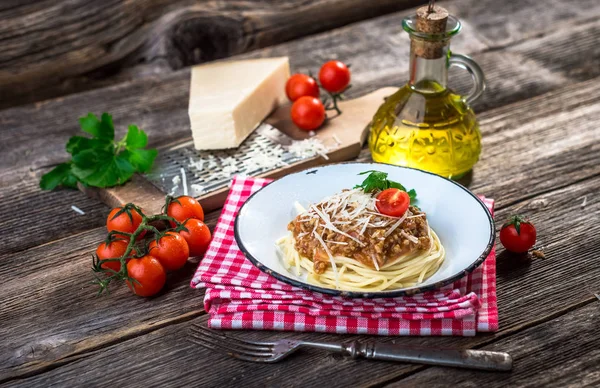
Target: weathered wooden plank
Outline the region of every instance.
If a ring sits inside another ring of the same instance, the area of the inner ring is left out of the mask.
[[[271,1],[257,3],[248,1],[220,2],[205,0],[197,4],[181,1],[168,3],[157,0],[128,2],[114,1],[100,8],[87,0],[79,0],[74,3],[60,3],[56,4],[21,2],[6,7],[3,16],[7,28],[0,30],[4,52],[0,86],[7,93],[0,106],[7,107],[110,85],[155,74],[167,74],[184,66],[232,55],[402,9],[413,9],[422,0],[391,1],[381,0],[376,4],[360,1],[321,0],[315,4],[300,1],[283,3]],[[592,0],[579,0],[571,2],[552,1],[551,5],[534,1],[507,2],[456,0],[443,3],[450,11],[483,31],[485,41],[494,47],[501,47],[516,41],[539,36],[560,28],[573,26],[575,21],[593,20],[599,12],[598,3]],[[24,26],[20,24],[16,34],[10,30],[25,16],[37,22]],[[82,10],[86,17],[78,19],[76,11]],[[41,25],[45,33],[37,34]],[[12,87],[19,81],[19,87]]]
[[[500,310],[501,331],[496,334],[481,335],[471,338],[401,338],[379,337],[380,341],[394,341],[403,344],[468,348],[494,342],[496,337],[502,339],[496,349],[515,352],[517,359],[517,373],[523,370],[519,364],[525,358],[539,369],[543,364],[530,356],[535,349],[545,350],[544,344],[534,342],[524,355],[522,347],[504,345],[508,334],[532,327],[528,332],[537,332],[540,324],[580,306],[591,303],[597,312],[597,298],[582,288],[571,285],[588,283],[599,286],[600,266],[596,259],[595,253],[599,247],[598,235],[600,226],[597,220],[600,209],[600,202],[590,199],[600,188],[600,175],[569,187],[539,196],[518,205],[531,216],[539,231],[539,239],[546,247],[547,259],[533,261],[508,255],[500,249],[498,268],[498,294]],[[81,386],[95,383],[123,385],[130,380],[133,373],[138,377],[134,384],[157,385],[164,384],[214,386],[231,385],[241,381],[246,386],[314,386],[324,383],[334,386],[367,386],[378,385],[421,369],[412,365],[354,360],[316,351],[302,352],[287,361],[273,365],[248,364],[218,355],[187,343],[186,330],[191,322],[174,324],[121,343],[109,346],[101,351],[60,357],[54,369],[27,379],[15,380],[15,385],[49,384],[68,385],[78,382]],[[591,348],[588,337],[583,343],[578,339],[581,332],[576,329],[564,330],[564,326],[558,325],[562,333],[555,339],[570,343],[569,351],[564,354],[565,360],[583,360]],[[322,340],[364,339],[364,336],[338,336],[314,334],[259,332],[245,332],[231,333],[247,338],[289,337]],[[97,324],[105,328],[113,323],[104,322],[103,309],[97,313]],[[579,198],[586,195],[590,198],[584,212],[581,210]],[[515,210],[516,206],[500,211],[497,218],[502,219]],[[183,307],[188,305],[192,292],[183,296],[179,303]],[[135,329],[136,323],[123,321],[120,326]],[[111,373],[107,374],[105,368],[93,368],[94,364],[110,367]],[[193,319],[194,322],[206,322],[206,315]],[[594,333],[595,326],[586,328],[585,333]],[[119,303],[130,303],[126,298],[118,297]],[[454,376],[458,373],[439,369],[444,373]],[[551,341],[547,346],[560,343]],[[48,368],[48,364],[44,364],[39,368]]]
[[[0,161],[0,196],[8,198],[17,195],[18,201],[3,202],[3,212],[9,214],[3,221],[1,252],[17,251],[75,232],[83,231],[103,224],[103,218],[96,215],[102,206],[75,193],[60,192],[46,195],[38,191],[36,184],[42,166],[64,160],[64,143],[69,134],[76,131],[76,122],[66,118],[85,114],[85,104],[97,106],[98,110],[112,110],[119,128],[135,122],[151,133],[151,139],[159,140],[187,132],[187,120],[185,112],[187,80],[175,77],[171,82],[158,81],[148,87],[156,92],[149,95],[144,92],[145,86],[140,84],[114,89],[93,97],[80,96],[49,102],[45,105],[12,109],[0,113],[6,124],[14,123],[15,132],[0,130],[0,145],[3,157]],[[536,61],[515,68],[509,64],[531,56],[552,57],[552,51],[558,64],[566,51],[568,57],[581,57],[580,63],[587,69],[587,60],[594,51],[593,39],[570,40],[570,35],[560,32],[541,38],[537,44],[524,43],[502,52],[489,52],[476,56],[487,71],[490,88],[481,101],[476,103],[480,110],[521,98],[531,91],[536,94],[571,82],[567,72],[573,73],[576,63],[566,62],[564,67],[550,71],[538,66]],[[484,135],[484,143],[504,140],[489,136],[508,128],[514,130],[511,136],[521,136],[518,127],[539,117],[557,114],[597,100],[593,81],[542,97],[550,99],[541,103],[538,98],[496,110],[489,115],[485,112],[479,115]],[[514,184],[505,186],[508,191],[505,195],[484,187],[489,182],[496,182],[499,171],[494,168],[485,169],[482,163],[476,166],[471,186],[475,191],[509,198],[508,194],[527,194],[529,178],[535,179],[537,168],[548,168],[549,160],[532,164],[523,159],[525,171],[513,178]],[[22,214],[30,214],[31,203],[41,202],[41,208],[50,210],[43,219],[59,223],[60,227],[51,228],[37,227],[38,223],[29,222],[27,227],[33,227],[36,233],[30,234],[21,226]],[[557,170],[579,175],[579,169],[596,168],[590,158],[595,151],[593,144],[579,151],[575,144],[570,149],[570,159],[582,152],[583,164],[561,163]],[[78,204],[97,216],[78,217],[61,217],[63,210],[69,211],[70,204]],[[357,89],[366,89],[377,83],[369,82],[369,72],[363,79],[361,71],[356,71]],[[572,33],[581,35],[580,29],[586,28],[592,37],[600,32],[600,23],[596,22],[573,29]],[[491,157],[490,164],[503,163],[502,148],[494,155],[489,154],[485,143],[482,159]],[[561,122],[574,133],[577,129],[564,114],[559,114]],[[561,175],[557,173],[552,179],[541,182],[548,187],[561,183]],[[520,142],[517,158],[528,158],[529,153],[523,153],[526,143]],[[590,69],[586,76],[599,75],[600,68]],[[551,110],[537,110],[539,103],[552,106]],[[585,126],[591,124],[584,116],[579,116]],[[557,54],[553,44],[559,45],[560,49]],[[368,158],[368,151],[364,150],[363,159]],[[553,160],[563,158],[558,152]],[[552,124],[552,119],[547,119],[544,124]],[[386,82],[386,74],[378,82]],[[465,82],[457,87],[467,87]],[[146,113],[140,116],[140,109]],[[42,149],[46,152],[32,152]]]
[[[503,47],[518,41],[532,39],[560,30],[567,30],[582,22],[595,20],[600,14],[600,4],[594,0],[583,0],[566,2],[558,0],[547,0],[542,2],[534,0],[521,0],[517,1],[476,2],[466,1],[449,2],[448,7],[450,12],[466,18],[476,28],[481,31],[486,40],[491,47]],[[571,23],[576,19],[580,23]]]
[[[154,77],[113,87],[0,112],[0,122],[6,130],[0,131],[0,151],[3,155],[0,165],[0,183],[6,185],[14,181],[16,165],[23,170],[17,170],[17,175],[61,162],[66,158],[64,143],[69,136],[77,132],[77,117],[91,111],[97,112],[108,111],[113,114],[120,135],[128,124],[135,123],[148,132],[153,145],[168,142],[189,136],[189,125],[186,113],[189,83],[187,69],[172,75]],[[546,92],[572,82],[571,74],[579,74],[579,79],[589,79],[600,75],[598,68],[589,65],[600,59],[593,37],[600,33],[600,24],[596,21],[565,31],[557,31],[552,34],[501,52],[493,51],[475,55],[475,59],[481,62],[488,79],[488,91],[473,105],[478,112]],[[317,69],[320,62],[334,56],[353,64],[353,87],[348,95],[354,97],[383,86],[405,82],[407,66],[407,37],[398,28],[396,18],[386,17],[357,24],[335,31],[257,52],[247,56],[291,55],[293,65],[300,70]],[[457,37],[453,49],[458,52],[483,49],[478,33],[467,25],[463,34]],[[377,36],[387,37],[385,48],[376,62],[365,58],[375,58],[372,42],[378,40]],[[460,90],[467,90],[470,80],[457,70],[451,83]],[[543,63],[526,58],[543,57],[552,69],[545,68]],[[572,39],[585,31],[590,38]],[[370,33],[369,40],[360,37]],[[375,21],[388,21],[379,25]],[[399,40],[398,44],[389,42]]]
[[[0,254],[23,250],[49,241],[61,238],[83,231],[105,225],[108,207],[101,203],[88,197],[84,194],[74,190],[59,190],[48,193],[39,190],[39,178],[35,176],[26,176],[21,181],[0,190],[0,227],[2,238],[0,238]],[[81,216],[70,208],[74,205],[86,213]]]
[[[342,1],[338,0],[300,1],[254,1],[240,0],[227,2],[204,0],[196,2],[183,1],[141,0],[132,1],[116,0],[102,2],[79,0],[66,2],[48,2],[26,3],[1,10],[0,17],[3,21],[0,31],[0,88],[3,97],[0,101],[1,108],[67,94],[154,73],[167,73],[189,65],[234,55],[383,14],[415,6],[424,0],[380,0],[376,6],[359,0]]]
[[[514,360],[514,370],[510,373],[484,373],[462,370],[450,371],[440,368],[429,368],[385,387],[427,386],[502,387],[535,386],[546,387],[587,386],[591,387],[600,385],[599,365],[600,361],[600,337],[597,332],[600,315],[599,300],[550,321],[528,329],[498,341],[484,349],[510,352]]]
[[[0,357],[0,365],[7,365],[0,373],[7,376],[44,370],[55,360],[86,352],[112,342],[117,338],[147,331],[146,323],[172,318],[191,310],[196,311],[201,303],[201,294],[189,289],[187,284],[194,267],[189,266],[170,282],[169,291],[154,299],[144,300],[130,296],[124,287],[119,288],[108,298],[94,298],[91,286],[87,285],[89,260],[87,256],[103,235],[103,230],[95,230],[41,247],[32,248],[25,253],[7,255],[0,262],[0,275],[3,279],[3,302],[7,308],[1,309],[0,318],[5,326],[0,329],[0,349],[7,349]],[[500,253],[498,268],[498,288],[502,333],[506,333],[592,298],[568,284],[594,281],[600,274],[600,265],[595,258],[598,245],[600,201],[592,200],[600,188],[600,173],[591,178],[567,176],[563,178],[566,184],[584,180],[571,186],[536,196],[525,197],[523,202],[506,207],[498,212],[497,219],[502,220],[517,208],[529,215],[539,230],[538,241],[546,247],[548,259],[531,262]],[[305,378],[314,379],[344,375],[350,379],[346,383],[373,382],[373,373],[341,373],[336,364]],[[400,339],[401,343],[424,343],[469,346],[488,340],[490,336],[480,336],[473,341],[462,339]],[[385,364],[365,364],[384,381],[407,371],[398,367],[391,369]],[[493,193],[503,191],[503,182],[518,174],[522,167],[518,164],[506,164]],[[180,356],[175,357],[171,354],[178,351],[165,342],[165,351],[170,356],[163,363],[180,363]],[[67,270],[44,258],[59,257],[71,263]],[[598,142],[587,136],[593,129],[581,127],[581,137],[593,142]],[[548,169],[539,172],[549,181],[556,172]],[[589,200],[584,212],[580,209],[581,202],[586,195]],[[306,359],[310,364],[322,365],[323,359]],[[271,378],[286,378],[281,369]],[[29,324],[33,318],[41,322],[34,329]],[[354,364],[341,363],[341,367],[359,368]],[[131,357],[132,351],[125,348],[119,351]],[[288,368],[307,364],[303,362],[298,364],[283,364]],[[509,142],[520,142],[521,138],[511,137]],[[192,366],[183,364],[180,373]],[[563,131],[559,122],[554,131]],[[550,137],[543,125],[540,131]],[[70,300],[64,301],[65,295],[72,295]],[[598,161],[598,153],[594,153],[593,160]],[[31,346],[36,350],[31,353],[27,351]],[[233,368],[228,363],[222,368]]]

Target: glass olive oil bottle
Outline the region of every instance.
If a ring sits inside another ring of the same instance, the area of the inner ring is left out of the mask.
[[[485,87],[483,74],[479,66],[470,58],[449,52],[450,38],[459,32],[461,25],[457,19],[449,15],[445,9],[438,6],[430,7],[419,8],[416,15],[403,20],[403,27],[411,36],[410,79],[408,83],[388,98],[380,107],[372,120],[369,145],[374,161],[422,169],[450,178],[458,178],[468,172],[478,160],[481,149],[481,136],[475,115],[468,104],[481,95]],[[447,87],[448,67],[455,65],[467,70],[473,75],[474,87],[467,97],[457,94]]]

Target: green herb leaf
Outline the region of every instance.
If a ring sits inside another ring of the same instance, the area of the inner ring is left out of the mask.
[[[368,193],[376,191],[381,191],[385,190],[389,188],[396,188],[403,191],[407,192],[411,200],[411,204],[415,201],[417,195],[415,189],[408,190],[401,184],[399,182],[391,181],[387,179],[388,173],[372,170],[368,170],[357,175],[362,175],[369,174],[365,180],[360,184],[353,187],[356,188],[362,188],[364,192]]]
[[[74,136],[69,139],[66,145],[66,149],[72,156],[72,161],[60,165],[42,177],[40,187],[46,190],[50,190],[60,185],[75,188],[78,182],[88,186],[103,187],[109,187],[122,184],[129,180],[135,172],[146,172],[150,170],[157,155],[157,149],[144,149],[148,143],[148,138],[145,132],[134,125],[129,126],[127,134],[117,143],[114,139],[114,128],[112,118],[108,113],[103,113],[100,119],[92,113],[79,119],[82,130],[92,135],[91,138],[83,136]]]
[[[133,150],[139,148],[143,148],[147,146],[148,140],[146,133],[138,128],[138,127],[134,125],[130,125],[128,128],[128,132],[126,136],[126,148],[129,150]]]
[[[77,154],[85,150],[93,148],[105,149],[108,150],[112,147],[114,148],[113,142],[106,139],[90,138],[79,136],[73,136],[68,140],[66,147],[67,152],[73,155]]]
[[[413,189],[412,189],[407,192],[411,200],[411,204],[416,198],[417,194],[415,190]]]
[[[132,150],[126,150],[120,154],[126,159],[139,171],[144,173],[150,170],[157,155],[157,150],[155,149],[146,150],[142,149],[136,149]]]
[[[401,184],[397,182],[387,180],[389,187],[387,188],[396,188],[403,191],[407,191],[405,187]],[[412,191],[414,191],[413,189]]]
[[[82,130],[88,133],[97,138],[110,140],[114,140],[114,128],[112,118],[108,113],[103,113],[100,120],[92,113],[88,113],[88,115],[79,119],[79,122]]]
[[[49,172],[43,175],[40,182],[40,188],[44,190],[51,190],[62,184],[67,187],[75,188],[77,182],[71,170],[71,163],[62,163]]]
[[[97,187],[110,187],[122,184],[131,178],[135,171],[135,167],[122,154],[116,155],[110,152],[102,150],[93,149],[84,151],[73,157],[74,164],[72,170],[74,175],[84,184]]]

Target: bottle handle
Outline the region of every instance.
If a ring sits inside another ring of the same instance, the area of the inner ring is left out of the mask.
[[[470,104],[471,103],[481,96],[486,87],[484,74],[480,66],[473,60],[469,57],[464,55],[451,53],[448,62],[448,67],[455,66],[468,71],[473,79],[474,85],[470,92],[465,98],[466,102]]]

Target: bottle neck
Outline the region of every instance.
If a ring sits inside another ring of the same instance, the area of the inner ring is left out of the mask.
[[[437,93],[445,90],[447,86],[448,69],[447,64],[447,59],[448,45],[441,47],[437,53],[436,58],[425,58],[416,54],[415,45],[413,41],[411,45],[410,64],[410,79],[409,84],[413,90],[424,93]]]

